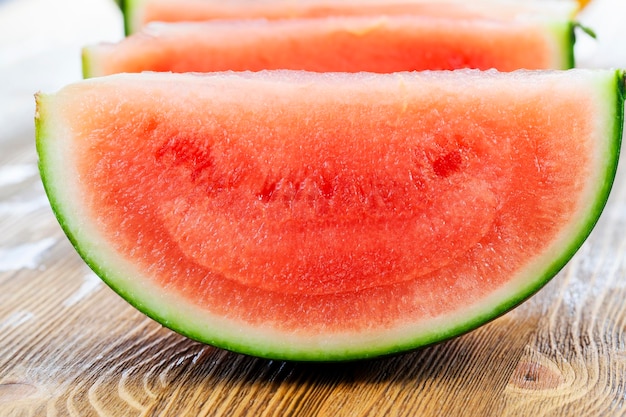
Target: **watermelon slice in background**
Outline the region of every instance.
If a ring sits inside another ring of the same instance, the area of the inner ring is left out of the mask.
[[[566,16],[548,18],[543,15],[526,15],[503,19],[481,17],[466,19],[454,17],[453,9],[448,16],[391,15],[300,18],[277,20],[240,20],[152,24],[117,43],[104,43],[88,46],[83,49],[83,75],[89,77],[125,72],[158,71],[189,72],[207,72],[231,70],[293,69],[314,71],[385,72],[470,68],[509,71],[521,68],[532,69],[564,69],[573,67],[574,23]]]
[[[454,17],[458,19],[489,18],[506,20],[525,15],[535,14],[556,18],[573,18],[579,8],[578,2],[571,0],[478,0],[473,1],[459,0],[348,0],[341,1],[329,0],[274,0],[260,1],[238,0],[221,1],[215,0],[124,0],[122,6],[126,30],[128,34],[138,31],[147,23],[157,21],[164,22],[220,20],[232,19],[236,20],[265,18],[271,20],[291,18],[342,16],[406,14],[433,17]]]
[[[103,280],[136,308],[175,331],[199,341],[246,354],[290,360],[344,360],[368,358],[410,350],[460,335],[510,310],[539,289],[568,262],[592,230],[606,202],[616,170],[622,132],[624,75],[622,71],[598,70],[487,72],[459,71],[384,74],[316,73],[297,71],[263,71],[255,73],[173,74],[168,73],[122,74],[96,78],[69,85],[56,94],[37,95],[37,147],[42,180],[58,220],[78,252]]]

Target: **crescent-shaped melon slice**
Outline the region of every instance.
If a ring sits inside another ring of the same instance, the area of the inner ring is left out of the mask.
[[[295,71],[265,71],[253,73],[174,74],[166,73],[124,74],[96,78],[69,85],[57,93],[37,95],[37,146],[43,183],[58,220],[78,252],[103,280],[135,307],[166,326],[199,341],[251,355],[292,360],[344,360],[371,357],[409,350],[460,335],[508,311],[538,290],[568,262],[592,230],[606,202],[616,170],[623,124],[623,72],[608,70],[486,72],[460,71],[382,74],[314,73]]]

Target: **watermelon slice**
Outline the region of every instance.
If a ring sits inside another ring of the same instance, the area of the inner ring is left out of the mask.
[[[264,71],[253,73],[176,74],[168,73],[121,74],[90,79],[66,87],[55,94],[37,96],[37,146],[43,183],[58,220],[78,252],[103,280],[135,307],[164,325],[193,339],[224,348],[261,357],[297,360],[347,360],[396,353],[445,340],[468,331],[508,311],[540,288],[566,264],[590,233],[605,204],[615,174],[622,132],[624,74],[620,71],[578,69],[566,71],[479,72],[471,70],[385,74]]]
[[[486,69],[495,68],[502,71],[520,69],[571,68],[573,64],[573,37],[574,24],[568,19],[547,19],[543,17],[529,16],[503,20],[481,18],[471,19],[407,15],[355,16],[278,20],[228,21],[193,23],[152,24],[142,31],[113,44],[108,43],[89,46],[83,49],[83,73],[86,78],[123,72],[160,71],[185,72],[208,72],[234,70],[290,69],[326,72],[345,71],[393,72],[432,69],[437,70],[467,68]]]
[[[522,1],[510,0],[359,0],[265,0],[261,1],[239,0],[222,1],[218,0],[124,0],[122,6],[127,34],[136,32],[149,22],[202,21],[210,20],[267,18],[272,20],[289,18],[370,15],[409,14],[432,17],[454,17],[458,19],[488,18],[495,19],[511,19],[519,16],[533,14],[563,18],[572,18],[580,7],[574,0],[526,0]]]

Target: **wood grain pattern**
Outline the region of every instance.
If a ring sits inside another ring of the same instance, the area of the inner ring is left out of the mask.
[[[170,332],[134,310],[97,279],[81,261],[62,234],[44,198],[37,172],[31,131],[24,131],[0,142],[0,416],[238,416],[458,416],[626,416],[626,233],[626,183],[621,169],[608,207],[591,237],[569,265],[537,295],[512,312],[465,336],[408,354],[371,361],[337,364],[293,363],[255,359],[201,345]],[[16,180],[3,182],[2,172],[10,169],[22,174]]]

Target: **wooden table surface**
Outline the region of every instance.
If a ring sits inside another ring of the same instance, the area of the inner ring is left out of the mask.
[[[37,172],[31,109],[16,111],[10,85],[5,84],[0,131],[0,416],[209,416],[222,415],[289,416],[612,416],[626,415],[626,204],[626,165],[622,162],[609,204],[589,240],[561,273],[533,298],[508,314],[465,336],[408,354],[377,360],[338,364],[310,364],[262,360],[231,353],[193,342],[164,328],[137,312],[108,288],[85,266],[63,235],[47,203]]]

